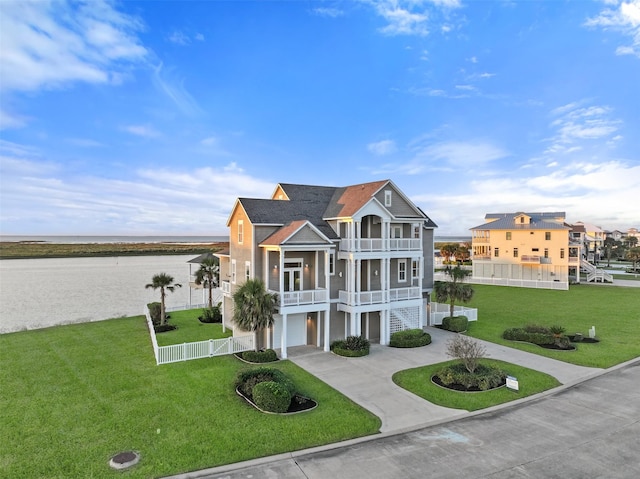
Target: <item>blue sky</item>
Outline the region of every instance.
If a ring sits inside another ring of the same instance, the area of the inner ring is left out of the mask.
[[[355,0],[351,1],[254,1],[36,2],[1,0],[0,5],[0,234],[227,234],[226,219],[236,197],[269,197],[278,182],[340,186],[390,178],[439,225],[436,235],[469,235],[469,228],[483,223],[485,212],[565,211],[569,222],[582,221],[621,231],[640,224],[640,0],[576,1]]]

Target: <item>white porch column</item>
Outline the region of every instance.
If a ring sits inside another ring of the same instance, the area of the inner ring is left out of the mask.
[[[327,309],[323,311],[324,327],[324,348],[323,348],[325,352],[329,352],[330,350],[330,317],[329,310]]]
[[[355,316],[356,316],[355,326],[356,324],[355,335],[357,336],[361,336],[362,334],[362,314],[361,312],[357,312]]]
[[[370,339],[370,312],[367,312],[366,315],[365,331],[365,335],[366,339]]]
[[[283,314],[282,316],[282,320],[281,343],[281,358],[283,359],[287,359],[287,314]]]
[[[386,345],[388,341],[387,338],[387,326],[388,322],[387,317],[390,311],[386,310],[382,310],[380,313],[380,344],[382,345]]]
[[[356,321],[358,318],[358,313],[352,313],[354,312],[350,313],[350,322],[349,335],[357,335],[357,330]]]

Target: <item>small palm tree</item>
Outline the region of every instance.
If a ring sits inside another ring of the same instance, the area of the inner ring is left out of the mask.
[[[199,285],[203,284],[207,287],[209,292],[208,301],[208,307],[213,308],[213,301],[212,294],[213,288],[217,286],[218,282],[219,265],[215,257],[211,256],[202,260],[200,267],[196,272],[195,277],[195,284]]]
[[[267,292],[264,281],[257,279],[249,279],[238,288],[233,294],[234,307],[233,321],[242,329],[246,331],[253,331],[256,336],[255,346],[258,351],[257,332],[271,327],[274,321],[273,316],[277,310],[277,295],[272,293]]]
[[[145,287],[155,289],[153,290],[160,289],[161,295],[161,311],[160,324],[165,326],[166,322],[165,305],[165,301],[166,291],[173,292],[175,288],[180,288],[182,284],[174,283],[174,278],[170,275],[166,273],[160,273],[152,276],[152,283],[147,284]]]
[[[454,308],[456,300],[466,303],[472,299],[474,291],[471,285],[467,284],[463,284],[464,279],[470,275],[471,271],[465,270],[458,265],[453,268],[447,267],[445,272],[451,280],[442,282],[439,281],[434,284],[434,292],[436,296],[436,300],[440,302],[449,302],[450,306],[450,317],[454,317]]]

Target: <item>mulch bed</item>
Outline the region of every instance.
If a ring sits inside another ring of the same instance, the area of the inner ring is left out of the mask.
[[[431,379],[433,383],[443,388],[457,391],[462,392],[486,392],[501,388],[506,385],[506,381],[500,385],[496,387],[486,390],[482,390],[477,387],[468,388],[461,384],[454,384],[446,385],[440,381],[439,377],[434,375]]]
[[[289,408],[286,413],[277,413],[269,411],[264,411],[256,406],[251,399],[246,396],[237,388],[235,392],[251,405],[258,410],[265,413],[272,414],[281,414],[279,415],[293,414],[311,410],[317,407],[318,403],[312,399],[302,396],[298,394],[295,394],[290,403]]]

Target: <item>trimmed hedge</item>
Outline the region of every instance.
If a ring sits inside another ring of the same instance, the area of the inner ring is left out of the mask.
[[[255,385],[252,392],[253,400],[257,407],[265,411],[280,413],[286,413],[291,403],[292,395],[285,385],[274,381],[264,381]]]
[[[401,348],[413,348],[427,345],[431,343],[431,335],[420,329],[410,329],[408,330],[398,331],[392,334],[390,338],[389,346]]]
[[[245,396],[253,401],[257,406],[266,411],[275,412],[280,412],[269,408],[271,404],[279,404],[281,392],[269,386],[270,391],[263,391],[264,387],[260,387],[261,400],[266,407],[264,407],[256,402],[255,393],[256,388],[259,384],[267,382],[272,382],[276,383],[287,392],[289,399],[287,403],[287,409],[291,401],[291,399],[296,393],[296,388],[294,384],[285,373],[278,369],[265,367],[256,367],[258,368],[245,369],[238,371],[235,381],[235,387]]]
[[[265,363],[277,361],[278,359],[276,352],[272,349],[268,349],[263,351],[246,351],[241,354],[242,359],[248,362],[255,363]]]
[[[499,368],[480,364],[476,369],[474,373],[469,373],[463,364],[457,363],[441,369],[434,374],[444,386],[461,385],[467,389],[477,389],[484,391],[498,387],[504,384],[506,379],[507,373]]]
[[[468,330],[468,318],[465,316],[458,316],[450,317],[451,316],[443,318],[442,327],[443,329],[454,332],[462,332]]]
[[[547,328],[543,326],[535,325],[528,325],[523,328],[512,328],[508,329],[503,332],[503,339],[514,341],[519,341],[526,342],[545,347],[554,345],[562,349],[571,349],[570,340],[566,335],[558,335],[562,333],[553,333],[551,328]],[[564,331],[564,328],[554,326],[554,330],[560,330]]]
[[[348,357],[361,357],[369,354],[370,348],[370,341],[361,336],[349,336],[344,340],[337,340],[331,343],[330,348],[337,355]]]

